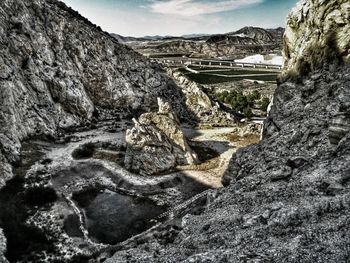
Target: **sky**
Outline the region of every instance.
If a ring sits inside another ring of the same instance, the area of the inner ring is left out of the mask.
[[[74,9],[107,32],[119,34],[125,36],[134,36],[139,37],[149,35],[166,35],[179,36],[187,34],[210,34],[225,33],[235,31],[245,26],[256,26],[266,28],[284,27],[286,17],[291,8],[296,5],[297,0],[63,0],[66,4]]]

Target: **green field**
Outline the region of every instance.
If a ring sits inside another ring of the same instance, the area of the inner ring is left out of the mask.
[[[197,74],[193,73],[185,73],[186,76],[191,80],[196,82],[200,84],[215,84],[219,83],[230,82],[239,81],[245,79],[264,81],[276,81],[277,75],[265,76],[259,76],[259,75],[248,77],[241,77],[237,76],[227,77],[223,77],[202,73]]]
[[[233,69],[231,70],[221,70],[206,72],[201,72],[201,74],[215,74],[231,76],[240,75],[255,75],[268,74],[272,74],[277,75],[278,73],[279,72],[267,71],[247,70],[241,70]]]
[[[231,69],[225,70],[221,68],[216,70],[215,68],[205,68],[205,70],[209,69],[214,71],[201,72],[197,74],[190,72],[184,68],[180,68],[179,71],[185,75],[191,80],[201,84],[214,84],[218,83],[239,81],[245,79],[255,80],[260,81],[276,81],[277,77],[279,73],[274,71],[266,71],[246,69]],[[192,69],[199,71],[204,70],[202,67],[191,66]],[[255,75],[253,76],[243,76],[245,75]],[[224,75],[222,76],[216,76],[218,75]]]

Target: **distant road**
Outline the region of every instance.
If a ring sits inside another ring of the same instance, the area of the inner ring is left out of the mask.
[[[250,74],[236,75],[232,75],[216,74],[209,74],[212,76],[224,77],[229,78],[242,78],[247,77],[247,78],[251,77],[264,76],[276,76],[276,74]]]
[[[282,65],[268,64],[257,63],[241,62],[227,61],[223,60],[213,59],[202,59],[194,58],[172,57],[167,57],[165,58],[153,58],[150,60],[155,61],[169,65],[197,65],[211,67],[220,67],[245,68],[268,69],[273,69],[277,71],[281,71],[282,69]]]

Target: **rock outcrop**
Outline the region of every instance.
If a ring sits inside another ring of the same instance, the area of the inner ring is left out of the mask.
[[[240,150],[233,156],[223,182],[227,187],[219,190],[214,201],[207,203],[206,209],[201,215],[187,215],[182,222],[182,228],[175,239],[165,245],[155,239],[141,246],[117,252],[108,262],[121,262],[127,259],[136,262],[332,262],[345,262],[349,261],[350,199],[350,131],[349,127],[350,97],[350,66],[348,61],[344,66],[330,61],[333,66],[329,67],[327,63],[317,67],[308,75],[300,76],[297,81],[292,78],[280,84],[276,91],[272,108],[265,124],[263,140],[259,144]],[[323,21],[319,18],[332,17],[337,20],[349,16],[348,1],[316,1],[302,1],[289,18],[287,32],[287,40],[291,31],[296,33],[294,41],[290,41],[285,52],[291,57],[287,61],[287,70],[294,67],[303,54],[302,49],[318,42],[326,46],[327,35],[320,32],[329,25],[330,19]],[[350,34],[349,23],[331,23],[338,39],[340,49]],[[301,18],[301,25],[294,22],[297,17]],[[323,61],[330,60],[324,53]]]
[[[305,68],[305,63],[307,63],[306,67],[308,67],[312,70],[320,66],[320,64],[332,64],[338,62],[337,60],[347,60],[350,56],[350,37],[349,33],[350,29],[350,4],[348,0],[330,0],[326,1],[316,0],[304,0],[299,2],[289,15],[287,21],[287,27],[284,38],[284,51],[285,71],[295,70],[299,71],[300,67]]]
[[[134,119],[135,126],[126,132],[126,143],[128,144],[125,159],[125,164],[126,168],[139,174],[150,175],[156,175],[173,169],[178,165],[183,165],[194,164],[198,162],[198,158],[189,146],[187,140],[182,131],[177,117],[172,110],[170,104],[158,99],[159,111],[156,113],[146,113],[141,115],[138,120]]]
[[[235,122],[234,116],[225,111],[221,108],[219,104],[209,97],[205,92],[203,87],[199,84],[190,80],[180,72],[168,69],[168,74],[173,78],[175,83],[181,88],[186,97],[186,106],[193,114],[199,118],[198,124],[206,126],[225,126],[223,127],[232,126]]]

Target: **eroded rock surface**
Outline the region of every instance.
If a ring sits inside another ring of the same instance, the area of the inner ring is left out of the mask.
[[[205,93],[205,89],[199,84],[188,79],[182,73],[168,69],[168,74],[173,77],[174,80],[177,85],[182,88],[182,90],[186,96],[186,104],[187,108],[199,118],[199,122],[201,125],[214,126],[224,126],[222,127],[232,126],[235,122],[234,116],[226,112],[220,107],[219,103],[215,102]]]
[[[349,33],[350,27],[350,4],[348,0],[304,0],[299,2],[289,15],[287,21],[287,26],[284,38],[284,48],[285,70],[298,70],[302,67],[304,67],[307,62],[312,69],[318,67],[320,63],[332,64],[337,62],[335,59],[345,60],[349,58],[350,45],[349,47],[350,39]]]
[[[198,163],[198,158],[189,146],[187,141],[181,129],[180,124],[169,103],[165,103],[159,97],[158,101],[159,109],[158,113],[146,113],[140,116],[138,120],[134,119],[135,126],[131,129],[127,131],[126,136],[127,150],[125,158],[125,164],[126,168],[134,172],[149,175],[159,174],[170,170],[174,168],[178,165],[186,165]]]

